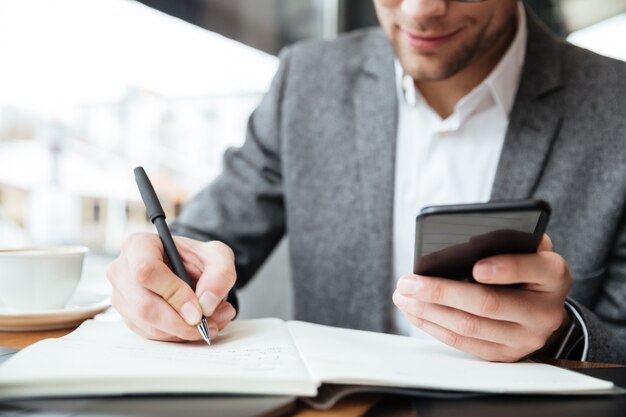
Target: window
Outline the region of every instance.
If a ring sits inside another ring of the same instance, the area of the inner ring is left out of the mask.
[[[0,75],[0,177],[0,246],[86,244],[94,253],[115,254],[125,235],[134,230],[151,230],[134,183],[132,168],[141,164],[148,170],[169,215],[173,216],[180,203],[213,178],[221,170],[221,157],[224,149],[243,142],[246,120],[268,87],[278,63],[275,57],[130,0],[6,0],[0,2],[0,53],[3,58],[3,69]]]

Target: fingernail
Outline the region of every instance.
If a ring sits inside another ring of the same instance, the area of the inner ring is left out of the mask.
[[[488,280],[494,278],[495,274],[496,264],[494,261],[488,260],[483,260],[485,261],[480,261],[475,265],[474,270],[475,277],[482,280]]]
[[[416,278],[403,277],[399,279],[397,286],[397,290],[402,294],[408,294],[408,295],[417,293],[420,290],[422,283],[421,279]]]
[[[210,292],[206,290],[201,296],[199,300],[203,312],[205,316],[211,316],[214,312],[220,301],[217,297]]]
[[[405,278],[400,278],[398,282],[397,287],[398,292],[403,293],[403,294],[409,292],[409,291],[411,287],[411,282]]]
[[[400,308],[403,306],[404,302],[404,297],[400,292],[399,290],[395,290],[392,296],[392,300],[395,305],[399,308]]]
[[[196,308],[196,306],[192,302],[188,302],[183,305],[181,309],[181,313],[184,319],[187,323],[191,325],[195,325],[199,323],[202,314],[200,310]]]

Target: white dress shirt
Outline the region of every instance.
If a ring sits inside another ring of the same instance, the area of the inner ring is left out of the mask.
[[[415,218],[422,208],[431,205],[485,202],[489,199],[509,120],[509,116],[518,87],[526,51],[527,32],[525,11],[520,1],[518,8],[517,31],[509,48],[489,76],[457,103],[452,114],[444,120],[427,103],[416,88],[412,78],[405,74],[400,64],[396,61],[398,108],[398,121],[394,193],[393,246],[393,291],[400,276],[412,273],[414,252]],[[392,329],[398,334],[426,337],[430,336],[412,325],[396,307],[392,306]]]

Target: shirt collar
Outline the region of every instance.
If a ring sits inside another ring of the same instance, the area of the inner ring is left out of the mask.
[[[481,91],[487,89],[490,93],[496,105],[504,118],[508,119],[518,88],[526,52],[526,46],[528,34],[526,13],[521,0],[518,4],[517,30],[514,38],[506,52],[494,68],[484,80],[462,99],[457,104],[456,112],[459,106],[467,102]],[[398,59],[395,62],[397,91],[401,99],[410,106],[414,106],[423,99],[416,89],[411,77],[405,73]]]

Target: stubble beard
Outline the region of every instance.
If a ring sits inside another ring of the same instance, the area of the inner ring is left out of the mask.
[[[444,57],[438,58],[435,53],[423,53],[414,51],[410,46],[402,43],[397,38],[393,45],[395,52],[405,72],[416,81],[440,81],[452,77],[468,66],[473,61],[492,50],[498,42],[510,29],[511,22],[513,22],[513,30],[515,30],[515,14],[507,23],[491,34],[487,34],[486,26],[475,36],[458,46]]]

